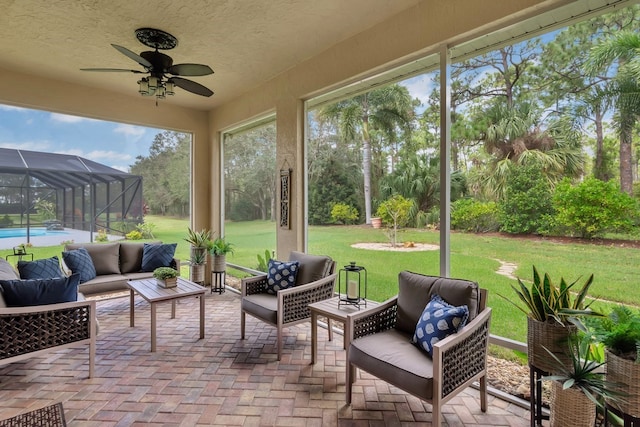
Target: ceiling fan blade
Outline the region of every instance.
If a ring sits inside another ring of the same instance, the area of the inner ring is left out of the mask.
[[[168,70],[169,73],[174,75],[189,76],[201,76],[213,74],[214,72],[209,66],[201,64],[183,63],[185,64],[178,64],[171,66]]]
[[[135,73],[146,74],[145,72],[137,70],[124,69],[106,68],[84,68],[80,70],[82,71],[101,72],[128,72]]]
[[[144,67],[148,69],[153,68],[153,65],[147,60],[141,56],[126,48],[115,44],[111,44],[116,50],[133,60],[137,62]]]
[[[173,77],[168,80],[175,84],[175,85],[185,90],[201,96],[209,97],[213,95],[213,91],[198,83],[191,80],[186,79],[178,77]]]

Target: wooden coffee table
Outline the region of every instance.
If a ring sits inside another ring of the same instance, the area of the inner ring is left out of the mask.
[[[135,280],[127,282],[130,292],[130,327],[134,327],[134,298],[135,292],[151,304],[151,352],[156,352],[156,304],[169,301],[172,303],[171,314],[171,318],[175,318],[175,308],[176,300],[184,298],[197,297],[200,299],[200,339],[204,339],[204,314],[205,310],[204,302],[205,288],[195,283],[179,277],[177,282],[177,286],[172,288],[165,288],[158,286],[154,278],[139,280]]]

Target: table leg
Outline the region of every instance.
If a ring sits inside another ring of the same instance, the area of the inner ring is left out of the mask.
[[[311,338],[312,342],[311,357],[311,364],[316,364],[317,348],[317,314],[315,311],[311,311]]]
[[[205,321],[204,323],[205,315],[205,308],[204,293],[199,296],[200,302],[200,339],[204,339],[205,329]]]
[[[151,305],[151,352],[155,352],[156,350],[156,303],[152,302]]]
[[[130,289],[130,327],[134,327],[134,293],[133,289]]]
[[[171,313],[171,318],[173,319],[175,318],[176,306],[176,300],[174,299],[170,302],[172,302]]]

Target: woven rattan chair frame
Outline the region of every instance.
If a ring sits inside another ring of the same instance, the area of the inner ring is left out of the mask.
[[[335,271],[336,263],[332,261],[328,276],[310,283],[279,291],[277,295],[277,319],[275,323],[255,313],[241,309],[241,339],[245,338],[246,313],[258,319],[277,328],[277,359],[281,361],[283,337],[283,328],[310,320],[311,315],[308,305],[312,303],[334,297],[336,275]],[[241,285],[241,293],[242,297],[259,293],[265,293],[267,285],[267,275],[261,275],[243,279]]]
[[[433,382],[432,417],[434,426],[441,426],[442,405],[476,381],[479,381],[481,410],[485,413],[487,406],[487,385],[486,381],[487,365],[487,355],[491,309],[486,306],[487,291],[482,288],[478,315],[457,333],[442,340],[434,345],[433,358]],[[348,316],[345,332],[350,336],[350,342],[357,338],[381,332],[395,327],[398,308],[396,296],[375,307]],[[347,350],[346,389],[346,404],[351,405],[353,383],[356,376],[356,367],[349,358],[349,349]],[[380,378],[404,390],[402,386],[391,375],[387,378]]]
[[[93,377],[96,351],[96,301],[80,301],[74,302],[26,307],[4,308],[0,309],[0,329],[2,333],[0,340],[0,366],[61,349],[80,346],[89,345],[89,378]]]

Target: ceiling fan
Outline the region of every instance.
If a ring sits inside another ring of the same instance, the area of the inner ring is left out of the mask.
[[[145,71],[125,69],[107,68],[89,68],[81,69],[82,71],[103,72],[129,72],[137,74],[150,74],[146,77],[142,77],[138,82],[140,94],[144,96],[154,96],[158,99],[163,99],[168,95],[174,95],[174,87],[177,86],[189,92],[206,97],[213,95],[213,91],[197,82],[178,76],[201,76],[213,74],[213,70],[207,65],[190,63],[174,64],[171,57],[158,51],[159,49],[166,50],[172,49],[177,46],[178,40],[172,35],[164,31],[150,28],[140,28],[135,31],[137,39],[143,44],[156,50],[142,52],[138,54],[124,47],[112,44],[114,48],[143,67]]]

